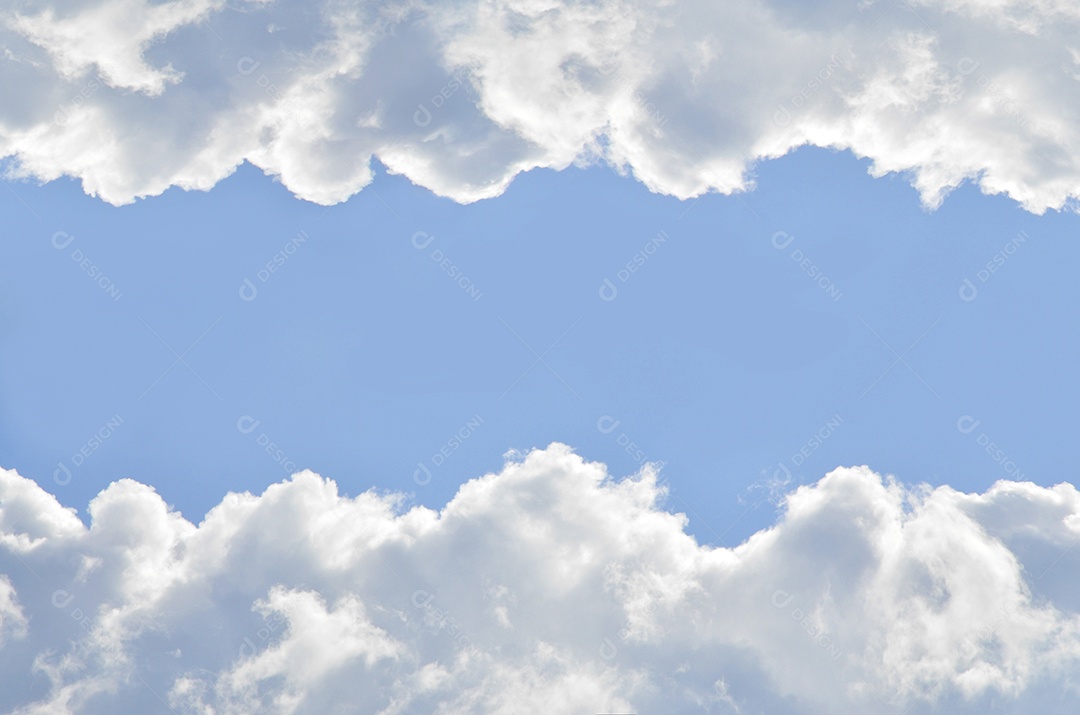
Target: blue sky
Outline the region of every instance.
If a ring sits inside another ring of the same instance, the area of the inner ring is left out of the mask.
[[[0,531],[0,712],[16,715],[322,715],[326,713],[654,713],[746,715],[1074,713],[1080,694],[1080,500],[1075,463],[1079,379],[1080,9],[1061,2],[694,0],[376,0],[21,0],[0,10]]]
[[[2,450],[8,465],[34,477],[65,504],[80,507],[111,481],[124,476],[150,480],[168,502],[196,521],[229,490],[257,490],[296,469],[313,468],[353,495],[370,488],[412,491],[419,502],[438,509],[467,478],[498,468],[504,452],[567,442],[621,476],[636,471],[642,460],[663,461],[673,508],[691,514],[691,530],[701,538],[735,543],[774,518],[767,500],[743,516],[767,491],[751,487],[786,465],[795,484],[813,481],[835,466],[865,464],[909,482],[947,483],[976,492],[1009,475],[1048,485],[1060,481],[1076,422],[1067,403],[1077,386],[1076,284],[1071,279],[1075,214],[1032,216],[1007,199],[963,187],[935,211],[926,211],[901,177],[875,181],[851,154],[806,149],[756,168],[757,188],[747,193],[683,201],[655,194],[603,167],[525,174],[500,199],[461,206],[382,171],[368,191],[329,209],[298,200],[248,166],[208,193],[179,191],[119,208],[85,196],[73,182],[11,183],[5,196]],[[89,259],[119,292],[111,295],[71,256]],[[1008,456],[1009,467],[976,441],[983,431]],[[968,414],[981,422],[976,433],[960,433],[956,422]],[[435,457],[460,430],[469,434],[449,456]],[[78,453],[101,430],[110,435],[88,456]],[[1007,248],[1004,262],[984,281],[978,274]],[[413,481],[420,463],[433,470],[429,485]],[[71,470],[70,484],[52,482],[60,462]],[[235,425],[245,415],[260,421],[245,435]],[[245,278],[258,289],[251,302],[239,296]],[[974,301],[960,297],[965,278],[978,288]],[[618,289],[614,301],[600,297],[605,279]],[[446,272],[451,265],[470,281],[463,286]]]

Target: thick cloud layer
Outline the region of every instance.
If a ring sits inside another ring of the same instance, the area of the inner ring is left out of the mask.
[[[402,507],[401,496],[340,496],[334,483],[306,471],[257,495],[231,493],[197,527],[170,510],[151,488],[127,479],[113,484],[90,503],[90,528],[31,481],[7,470],[0,477],[0,711],[21,713],[523,713],[947,713],[1075,713],[1080,655],[1080,548],[1080,495],[1074,487],[1001,482],[982,495],[901,486],[864,468],[839,469],[790,495],[779,523],[734,549],[703,547],[684,532],[685,519],[661,509],[664,491],[651,471],[620,481],[558,444],[509,460],[502,471],[469,481],[443,511]]]
[[[1006,193],[1034,212],[1063,206],[1080,193],[1080,6],[1069,0],[913,0],[716,2],[712,0],[491,0],[479,2],[400,0],[385,2],[270,0],[79,0],[10,0],[0,17],[0,87],[0,155],[15,156],[14,172],[47,180],[68,174],[82,179],[86,191],[118,204],[174,186],[208,189],[246,160],[273,174],[300,197],[322,203],[340,202],[371,182],[371,158],[440,194],[466,202],[501,194],[515,174],[536,167],[564,168],[575,162],[605,161],[631,173],[653,190],[683,197],[748,188],[748,166],[805,144],[848,149],[872,160],[872,173],[906,172],[928,205],[937,205],[950,188],[971,179],[987,192]]]

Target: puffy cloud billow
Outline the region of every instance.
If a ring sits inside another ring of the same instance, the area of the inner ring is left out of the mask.
[[[444,509],[406,508],[401,495],[341,496],[333,482],[306,471],[259,494],[229,494],[197,527],[170,509],[150,487],[128,480],[116,481],[90,503],[88,526],[28,478],[0,469],[0,711],[19,713],[440,713],[1076,713],[1080,656],[1080,548],[1080,495],[1073,486],[999,482],[983,494],[904,486],[862,467],[840,469],[788,495],[777,524],[732,549],[703,546],[685,532],[686,518],[663,510],[664,490],[651,470],[620,480],[557,444],[510,458],[502,470],[467,482]]]
[[[970,180],[989,193],[1005,193],[1036,213],[1073,204],[1080,188],[1080,6],[1070,0],[878,0],[851,1],[580,0],[389,0],[381,2],[273,0],[8,0],[0,17],[0,87],[0,156],[10,156],[8,173],[48,180],[65,175],[80,178],[86,191],[116,204],[178,187],[207,190],[246,160],[265,170],[303,199],[328,204],[344,200],[372,181],[372,159],[441,195],[468,202],[500,194],[517,173],[537,167],[564,168],[575,163],[607,162],[657,191],[682,197],[750,188],[754,163],[808,145],[846,149],[871,160],[871,173],[904,172],[930,207],[939,204],[949,189]]]

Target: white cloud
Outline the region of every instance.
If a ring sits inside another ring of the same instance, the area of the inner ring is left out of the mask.
[[[246,160],[279,177],[298,196],[324,204],[342,201],[371,182],[371,157],[437,193],[467,202],[500,194],[517,173],[536,167],[564,168],[574,162],[604,161],[630,172],[653,190],[681,197],[750,188],[754,163],[806,144],[850,150],[872,160],[872,173],[905,172],[931,207],[963,181],[974,181],[986,192],[1008,194],[1033,212],[1062,207],[1080,195],[1080,10],[1069,0],[975,2],[970,0],[712,2],[503,0],[475,3],[410,0],[360,4],[343,0],[222,3],[218,0],[29,2],[14,4],[0,27],[0,82],[8,99],[0,108],[0,154],[16,157],[17,173],[46,180],[65,175],[79,177],[87,191],[117,204],[174,187],[208,189]]]
[[[507,463],[501,472],[469,481],[440,513],[420,507],[402,511],[400,496],[341,497],[334,483],[306,471],[257,495],[229,494],[197,527],[170,510],[151,488],[129,480],[116,482],[91,501],[89,528],[28,479],[0,469],[0,710],[16,713],[325,713],[603,712],[734,713],[981,713],[993,703],[1004,712],[1072,713],[1078,695],[1075,674],[1080,663],[1080,548],[1080,494],[1073,486],[1001,482],[983,494],[904,487],[863,467],[840,469],[789,495],[780,521],[733,549],[703,547],[684,532],[685,517],[662,510],[664,492],[651,470],[621,481],[557,443]]]

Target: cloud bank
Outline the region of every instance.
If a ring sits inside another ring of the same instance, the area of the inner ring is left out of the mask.
[[[502,470],[467,482],[443,511],[403,507],[401,495],[341,496],[333,482],[304,471],[256,496],[230,493],[197,527],[170,510],[152,488],[130,480],[116,481],[91,502],[89,528],[30,480],[0,469],[0,711],[29,713],[474,713],[895,713],[1075,713],[1080,642],[1080,548],[1080,495],[1073,486],[999,482],[984,494],[902,486],[863,467],[839,469],[789,495],[778,523],[733,549],[702,546],[684,532],[685,518],[662,510],[664,491],[651,470],[620,480],[559,444],[510,458]]]
[[[0,83],[7,99],[0,107],[0,155],[13,157],[8,173],[42,179],[77,176],[86,191],[118,205],[174,186],[207,190],[246,160],[275,176],[298,197],[325,204],[343,201],[372,181],[372,159],[441,195],[466,203],[500,194],[522,170],[602,161],[631,174],[651,189],[683,198],[750,188],[753,163],[808,145],[846,149],[871,160],[871,173],[904,172],[930,207],[963,181],[976,182],[985,193],[1005,193],[1033,212],[1063,207],[1080,194],[1080,6],[1065,0],[867,0],[860,2],[605,0],[487,0],[479,2],[400,0],[381,2],[270,0],[79,0],[9,0],[0,20]]]

